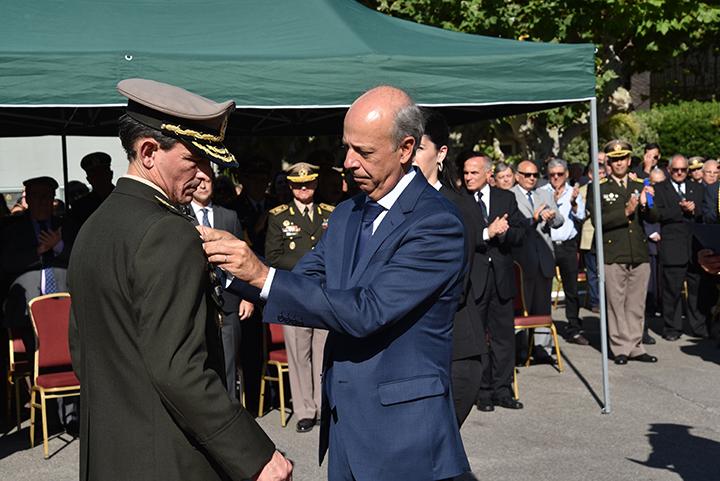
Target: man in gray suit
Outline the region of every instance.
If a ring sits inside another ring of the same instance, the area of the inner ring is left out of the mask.
[[[221,294],[222,302],[221,314],[223,350],[226,370],[227,389],[231,399],[238,399],[238,387],[242,393],[242,379],[237,376],[238,367],[237,356],[240,344],[241,327],[239,322],[248,318],[253,314],[254,305],[248,301],[242,299],[235,294],[223,289]],[[242,238],[242,228],[236,212],[213,204],[212,200],[214,173],[210,165],[204,165],[197,177],[201,180],[197,190],[193,194],[193,199],[190,205],[199,225],[225,230],[237,236]],[[218,269],[217,274],[221,279],[221,286],[225,284],[224,280],[225,274]]]
[[[519,163],[516,175],[516,185],[511,189],[515,194],[519,210],[529,221],[528,229],[522,247],[515,250],[515,257],[522,267],[524,276],[524,295],[528,312],[532,315],[547,315],[551,313],[551,293],[555,267],[554,252],[551,235],[551,229],[560,227],[564,222],[551,192],[537,188],[539,173],[537,165],[527,160]],[[532,352],[536,362],[546,362],[551,360],[546,356],[550,341],[550,335],[539,336],[535,335],[536,347]],[[544,353],[538,349],[538,345],[546,348]]]

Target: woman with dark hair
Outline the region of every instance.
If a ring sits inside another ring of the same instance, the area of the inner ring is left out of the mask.
[[[485,330],[476,305],[469,275],[474,258],[475,248],[475,241],[478,237],[477,227],[480,223],[480,210],[472,198],[455,191],[455,184],[448,167],[453,162],[445,162],[448,150],[449,133],[446,121],[438,112],[426,110],[425,131],[417,151],[414,162],[420,169],[430,184],[454,204],[460,212],[465,228],[467,269],[459,306],[454,318],[453,333],[453,356],[451,378],[456,415],[460,427],[472,408],[479,392],[483,366],[482,358],[489,352],[485,340]]]

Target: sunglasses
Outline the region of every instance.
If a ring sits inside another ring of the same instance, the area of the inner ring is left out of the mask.
[[[687,172],[688,170],[688,168],[670,168],[671,172],[676,173]]]
[[[559,177],[563,177],[565,176],[565,172],[562,172],[558,173],[549,173],[548,176],[554,178]]]
[[[517,172],[526,178],[532,177],[537,179],[538,178],[540,177],[539,173],[535,172],[523,172],[519,171]]]

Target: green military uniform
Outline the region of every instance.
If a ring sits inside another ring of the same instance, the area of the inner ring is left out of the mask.
[[[198,232],[187,217],[170,205],[169,197],[150,181],[126,175],[81,230],[71,255],[68,277],[72,299],[70,339],[73,366],[81,382],[80,480],[208,480],[245,479],[254,476],[272,457],[275,447],[249,413],[227,395],[217,307],[213,299],[211,274]],[[234,159],[219,144],[227,117],[234,108],[232,103],[220,105],[169,85],[136,79],[120,82],[117,90],[138,102],[148,101],[155,110],[164,106],[173,113],[160,128],[150,116],[163,117],[166,113],[128,104],[128,115],[134,121],[184,140],[187,146],[199,143],[198,156],[208,149],[231,166]],[[186,125],[178,117],[188,108],[205,121]],[[205,125],[218,118],[222,123],[219,134]],[[216,142],[204,144],[210,137]]]
[[[292,202],[288,204],[282,204],[271,210],[268,219],[268,225],[265,248],[266,259],[271,266],[287,270],[292,269],[305,253],[314,248],[327,227],[329,218],[334,208],[327,204],[319,204],[312,207],[313,213],[311,221],[308,215],[303,216],[296,203]]]
[[[329,219],[334,207],[326,204],[312,204],[308,207],[294,200],[289,203],[280,205],[270,211],[265,247],[265,256],[270,266],[290,271],[304,255],[314,248],[327,228]],[[294,414],[298,420],[297,432],[306,432],[312,429],[316,418],[320,417],[322,358],[327,334],[327,330],[299,327],[283,326],[286,347],[288,355],[289,375]],[[317,176],[315,166],[303,162],[295,164],[288,169],[288,180],[295,189],[315,189]]]
[[[625,364],[628,358],[635,358],[647,356],[642,341],[646,295],[650,271],[648,247],[642,221],[654,222],[656,218],[655,210],[638,204],[634,212],[628,217],[625,212],[626,206],[634,194],[639,196],[644,186],[642,180],[633,180],[626,174],[622,180],[611,176],[600,181],[601,221],[603,236],[603,244],[608,331],[611,349],[618,364]],[[609,162],[628,159],[632,149],[628,143],[620,141],[611,141],[604,148]],[[593,186],[588,187],[588,210],[593,216],[593,222],[596,227],[599,219],[595,218]]]

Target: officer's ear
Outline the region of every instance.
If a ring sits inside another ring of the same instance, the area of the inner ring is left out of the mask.
[[[143,138],[138,141],[136,150],[137,154],[136,159],[147,169],[151,169],[155,164],[155,157],[160,149],[160,145],[155,139],[149,138]]]

